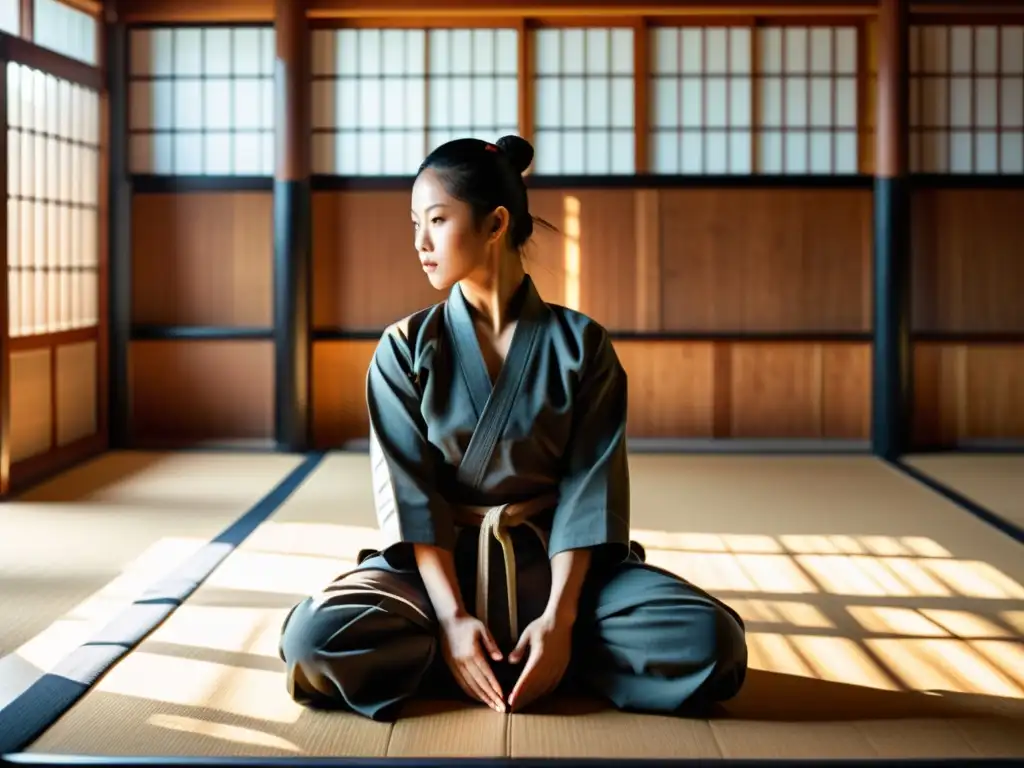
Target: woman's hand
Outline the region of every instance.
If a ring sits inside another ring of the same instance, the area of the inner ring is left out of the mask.
[[[525,628],[515,648],[509,655],[509,663],[518,664],[528,652],[527,662],[509,698],[509,704],[512,711],[518,711],[552,692],[562,680],[570,661],[572,646],[573,622],[560,617],[556,612],[547,611]]]
[[[503,692],[488,662],[487,655],[496,661],[501,659],[502,655],[494,639],[486,627],[479,619],[465,612],[460,612],[440,622],[442,646],[445,661],[459,685],[471,698],[477,699],[499,712],[506,711]]]

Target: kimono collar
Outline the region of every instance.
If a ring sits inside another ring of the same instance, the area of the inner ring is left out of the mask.
[[[527,273],[512,296],[510,302],[513,307],[519,304],[518,324],[541,321],[547,307],[536,288],[532,279]],[[472,310],[458,282],[451,289],[449,297],[452,313],[452,319],[459,324],[468,323],[472,328]]]

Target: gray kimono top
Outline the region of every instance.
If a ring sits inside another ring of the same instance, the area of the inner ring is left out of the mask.
[[[543,301],[528,275],[513,298],[521,310],[507,357],[493,386],[475,334],[470,308],[457,284],[447,300],[418,312],[389,328],[380,339],[368,372],[366,393],[371,432],[371,458],[377,516],[385,540],[382,552],[399,545],[422,543],[453,550],[457,533],[452,504],[496,506],[555,492],[558,498],[547,519],[549,557],[568,549],[598,548],[615,562],[626,558],[629,546],[630,496],[626,438],[627,378],[604,328],[581,313]]]

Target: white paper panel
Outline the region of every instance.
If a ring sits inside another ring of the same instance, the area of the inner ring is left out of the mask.
[[[681,71],[685,74],[703,74],[704,70],[703,43],[703,29],[686,28],[680,31],[681,65]]]
[[[950,101],[949,125],[953,127],[969,127],[972,122],[973,102],[972,95],[972,83],[969,77],[953,77],[949,83]]]
[[[712,76],[705,79],[704,83],[705,93],[705,102],[707,106],[705,123],[708,128],[725,128],[728,124],[728,106],[729,102],[728,91],[728,82],[726,78]]]
[[[966,131],[954,131],[950,136],[950,171],[954,173],[970,173],[973,169],[973,143],[971,133]]]
[[[704,85],[702,80],[694,77],[685,77],[681,83],[681,122],[684,127],[700,127],[705,124],[704,107]]]
[[[843,77],[836,78],[835,85],[835,127],[854,129],[857,125],[857,83],[855,77]]]
[[[631,111],[631,103],[623,111],[621,103],[624,99],[630,97],[619,91],[615,91],[616,105],[612,105],[612,84],[604,78],[589,78],[584,85],[584,92],[586,103],[586,113],[584,119],[588,126],[607,126],[613,122],[613,115]],[[616,81],[617,85],[623,81]]]
[[[783,155],[783,135],[780,131],[763,131],[759,138],[759,171],[768,174],[777,174],[783,171],[782,159]]]
[[[1007,78],[1002,81],[1001,94],[1001,123],[1004,128],[1017,128],[1024,127],[1024,78]]]
[[[20,30],[20,0],[0,0],[0,31],[6,32],[12,35],[18,35]]]
[[[978,173],[990,174],[999,172],[999,146],[998,135],[993,131],[978,132],[975,137],[974,158],[974,171]]]
[[[534,32],[535,50],[535,72],[539,75],[557,75],[562,73],[561,58],[561,44],[560,29],[542,29]]]
[[[671,28],[660,27],[651,30],[650,45],[651,56],[650,67],[652,74],[677,74],[679,70],[679,37],[678,30]]]
[[[809,135],[806,131],[790,130],[783,135],[785,157],[784,158],[784,169],[786,173],[803,174],[809,172],[808,162],[809,150]]]
[[[810,47],[811,51],[810,72],[814,74],[830,74],[833,70],[832,62],[833,50],[833,30],[829,28],[813,28],[810,32]]]
[[[728,30],[724,28],[707,28],[705,32],[706,48],[704,73],[711,75],[728,73]]]
[[[734,77],[729,79],[730,109],[729,113],[729,127],[749,127],[751,123],[751,80],[747,77]]]
[[[834,172],[838,174],[855,174],[858,170],[858,145],[856,131],[837,131],[834,136]]]
[[[769,28],[758,31],[760,46],[760,61],[759,72],[766,74],[779,74],[782,69],[782,30],[778,28]]]
[[[652,140],[650,144],[650,154],[651,172],[658,174],[674,175],[679,173],[679,137],[675,131],[657,131],[652,136]]]
[[[1006,75],[1019,75],[1024,74],[1024,26],[1008,26],[1001,29],[1001,48],[1002,72]]]
[[[204,71],[202,54],[204,30],[200,28],[180,28],[175,31],[173,46],[173,73],[178,77],[196,77],[201,75]],[[247,51],[248,47],[240,44],[235,48],[236,58],[240,52]],[[241,30],[242,35],[249,35],[258,40],[255,34],[255,30]],[[255,49],[258,58],[258,43]],[[240,73],[249,74],[251,72],[242,72],[240,67]],[[242,39],[240,34],[237,39]]]
[[[1024,131],[1005,132],[1001,133],[1001,169],[1003,173],[1012,173],[1017,174],[1024,173]]]
[[[733,131],[729,133],[730,147],[730,167],[729,172],[735,174],[749,174],[754,172],[752,164],[752,134],[748,131]]]
[[[855,75],[857,71],[857,30],[845,27],[835,30],[835,73],[846,75]]]
[[[808,50],[809,46],[809,29],[796,27],[787,27],[784,31],[784,72],[792,74],[800,74],[809,72]]]
[[[973,31],[971,27],[958,26],[951,29],[949,35],[950,57],[950,71],[955,74],[969,74],[974,71],[973,60],[974,50]]]
[[[91,65],[98,64],[96,47],[98,30],[96,19],[86,13],[54,0],[34,0],[34,17],[33,31],[36,44]],[[16,28],[10,32],[17,34]]]

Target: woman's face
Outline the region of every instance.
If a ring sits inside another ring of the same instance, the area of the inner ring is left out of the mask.
[[[456,283],[482,270],[490,268],[492,246],[504,235],[504,221],[500,214],[487,217],[478,226],[473,217],[472,208],[467,204],[448,195],[433,169],[426,169],[417,178],[412,191],[411,216],[414,230],[415,246],[420,262],[432,286],[439,291],[447,291]]]

